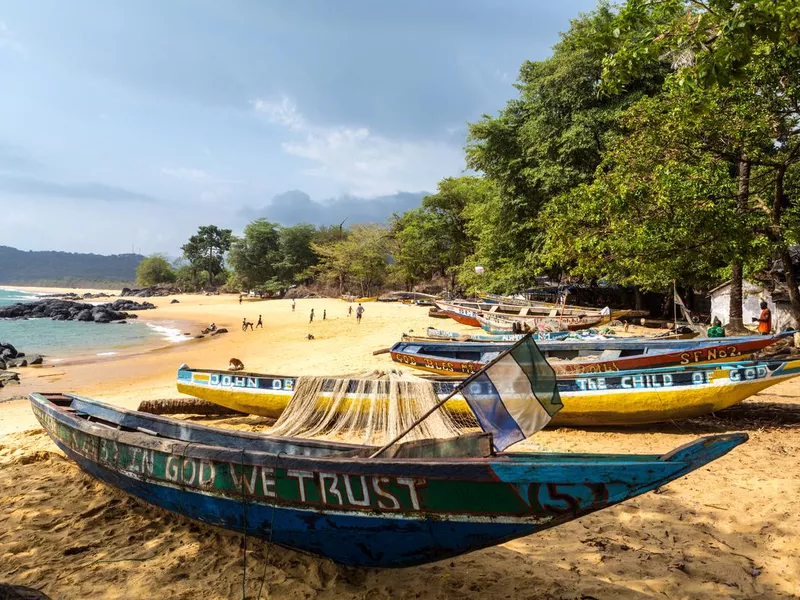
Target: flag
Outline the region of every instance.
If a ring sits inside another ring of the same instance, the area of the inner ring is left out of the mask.
[[[492,433],[494,446],[499,451],[527,438],[544,427],[562,407],[555,373],[534,342],[532,336],[528,334],[464,383],[461,392],[484,431]]]

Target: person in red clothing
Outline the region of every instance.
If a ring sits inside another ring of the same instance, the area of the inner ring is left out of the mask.
[[[759,318],[753,317],[753,322],[758,322],[757,331],[763,335],[769,335],[771,332],[771,312],[766,302],[762,301],[760,304],[761,312]]]

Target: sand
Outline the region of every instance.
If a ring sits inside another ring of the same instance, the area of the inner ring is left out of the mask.
[[[543,533],[440,563],[401,570],[350,569],[248,538],[245,551],[242,536],[205,526],[147,505],[92,479],[67,460],[42,432],[24,400],[0,401],[0,581],[38,588],[53,598],[242,598],[243,559],[246,555],[245,596],[256,598],[263,575],[262,598],[639,598],[800,597],[800,518],[795,503],[800,494],[800,380],[778,385],[737,407],[706,418],[629,430],[545,430],[531,440],[538,446],[560,451],[664,453],[703,434],[747,430],[752,440],[720,460],[660,490]],[[173,377],[179,364],[225,368],[231,356],[240,358],[249,370],[286,374],[336,374],[394,366],[387,354],[372,356],[373,350],[389,347],[405,331],[423,332],[427,326],[468,331],[456,322],[427,318],[427,309],[406,305],[368,303],[362,324],[347,316],[348,303],[337,300],[299,300],[293,314],[290,301],[244,301],[240,307],[236,296],[178,296],[179,304],[169,304],[172,297],[152,299],[160,308],[146,315],[148,319],[176,319],[194,323],[192,333],[213,321],[231,333],[100,362],[62,364],[24,370],[22,385],[1,390],[7,397],[32,391],[67,390],[133,408],[143,399],[177,398]],[[263,315],[264,330],[241,332],[242,316],[254,322]],[[206,420],[225,426],[247,427],[248,419]],[[316,322],[308,324],[308,312],[315,307]]]

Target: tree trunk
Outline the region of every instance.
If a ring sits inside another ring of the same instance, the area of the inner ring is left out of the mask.
[[[635,310],[642,310],[642,295],[639,286],[634,286],[634,306]]]
[[[731,265],[731,285],[729,311],[729,322],[725,330],[730,334],[745,334],[752,333],[743,326],[743,289],[742,260],[741,256],[736,256]],[[738,181],[739,185],[737,202],[739,210],[743,215],[746,211],[749,203],[750,177],[751,164],[745,156],[739,159],[739,176]]]
[[[785,167],[781,167],[777,171],[776,175],[772,215],[772,227],[775,240],[779,242],[778,257],[782,261],[790,303],[790,308],[793,320],[793,328],[797,329],[800,322],[800,292],[797,279],[794,274],[791,256],[783,237],[780,222],[784,206],[787,205],[784,188]]]
[[[729,322],[725,329],[730,334],[747,334],[752,333],[744,327],[743,320],[743,289],[742,266],[741,262],[736,261],[731,266],[731,284],[729,310]]]

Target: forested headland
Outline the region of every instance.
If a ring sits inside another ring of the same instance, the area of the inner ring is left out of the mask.
[[[776,275],[775,265],[791,265],[789,247],[798,243],[800,202],[800,4],[792,0],[629,0],[618,7],[602,2],[593,12],[575,17],[548,59],[521,64],[517,83],[506,105],[470,124],[464,156],[471,175],[444,179],[419,207],[377,224],[284,227],[265,218],[250,223],[240,238],[214,226],[202,227],[183,248],[184,258],[176,268],[152,258],[166,276],[196,285],[225,284],[228,288],[276,293],[296,284],[319,285],[340,293],[372,295],[388,287],[409,289],[431,282],[467,293],[479,290],[508,294],[531,286],[540,274],[563,280],[612,283],[654,291],[667,291],[675,280],[682,287],[702,290],[732,279],[731,321],[741,323],[741,281],[755,273]],[[793,269],[781,269],[795,314],[800,316],[800,299]]]

